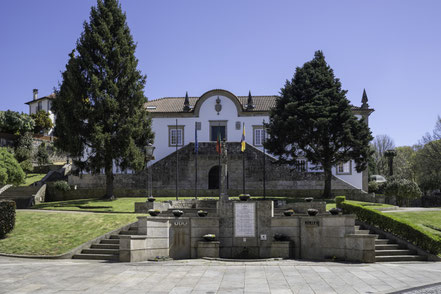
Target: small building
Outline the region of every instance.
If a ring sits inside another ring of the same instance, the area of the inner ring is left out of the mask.
[[[53,124],[55,124],[55,116],[51,109],[52,107],[52,102],[54,98],[55,100],[55,94],[53,93],[47,96],[42,97],[38,99],[38,89],[33,89],[33,100],[29,101],[25,103],[29,106],[29,115],[35,114],[39,111],[41,110],[45,111],[50,114],[49,115],[50,119],[51,119]],[[47,135],[53,135],[53,128],[47,132]]]

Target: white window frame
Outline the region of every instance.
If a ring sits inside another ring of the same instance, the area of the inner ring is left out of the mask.
[[[351,161],[349,161],[347,162],[338,164],[336,167],[336,174],[341,175],[348,175],[352,174],[352,165]]]
[[[171,125],[173,126],[169,126],[169,134],[168,132],[169,140],[169,147],[183,146],[184,144],[184,126],[176,126],[178,127]],[[177,142],[175,141],[176,139],[177,141]]]
[[[266,130],[261,126],[253,126],[253,145],[257,147],[262,147],[263,145],[263,141],[267,141],[265,140],[268,139],[268,131]]]

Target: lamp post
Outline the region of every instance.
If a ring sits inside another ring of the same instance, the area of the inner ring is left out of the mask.
[[[144,147],[147,173],[148,178],[147,183],[146,193],[148,198],[153,198],[152,193],[152,173],[149,167],[148,168],[148,163],[149,161],[154,159],[153,153],[155,148],[150,142]]]

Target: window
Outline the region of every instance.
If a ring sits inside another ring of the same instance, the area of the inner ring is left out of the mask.
[[[40,101],[38,102],[37,111],[43,110],[42,109],[42,101]]]
[[[337,174],[351,174],[351,162],[349,161],[347,162],[338,164],[337,167]]]
[[[220,133],[221,139],[222,140],[227,140],[227,121],[210,121],[210,141],[217,141],[218,133]]]
[[[182,146],[183,146],[184,130],[184,126],[169,126],[169,147]]]
[[[48,109],[47,108],[48,112],[52,110],[51,109],[52,105],[51,100],[49,100],[47,101]]]
[[[263,128],[262,126],[253,126],[253,145],[256,146],[262,146],[264,141],[265,141],[265,137],[267,137],[267,133]]]

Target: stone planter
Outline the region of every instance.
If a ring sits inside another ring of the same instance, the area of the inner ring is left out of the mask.
[[[316,216],[318,214],[318,210],[316,209],[308,209],[307,212],[309,216]]]
[[[153,197],[148,197],[147,200],[149,202],[154,202],[156,199]]]
[[[159,210],[149,209],[148,211],[149,215],[154,216],[158,216],[161,212]]]
[[[209,214],[207,213],[209,212],[200,210],[199,212],[198,210],[198,216],[201,217],[205,217]]]
[[[286,216],[292,216],[294,213],[295,212],[291,209],[287,210],[286,210],[282,213]]]
[[[179,217],[183,215],[185,213],[181,210],[173,210],[172,212],[175,217]]]
[[[250,199],[250,195],[248,194],[240,194],[239,197],[240,201],[248,201]]]
[[[207,234],[203,236],[203,239],[208,242],[215,241],[216,236],[213,234]]]
[[[312,202],[314,198],[312,197],[306,197],[308,198],[304,198],[305,202]]]
[[[337,208],[333,208],[329,210],[330,214],[333,215],[339,215],[341,211],[341,209]]]

